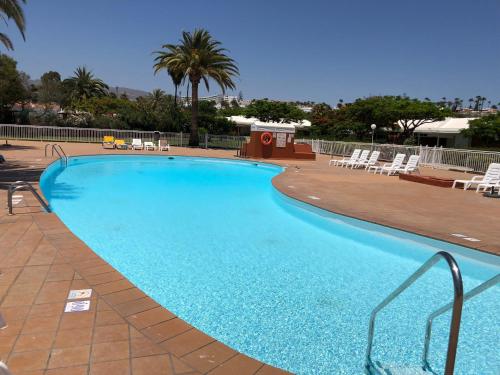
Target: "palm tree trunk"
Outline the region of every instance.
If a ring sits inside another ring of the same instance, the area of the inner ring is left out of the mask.
[[[191,90],[192,94],[191,107],[192,111],[191,122],[191,129],[190,133],[189,146],[199,146],[198,125],[198,88],[199,82],[193,81]]]
[[[178,85],[174,85],[175,89],[174,90],[174,106],[177,107],[177,95]]]

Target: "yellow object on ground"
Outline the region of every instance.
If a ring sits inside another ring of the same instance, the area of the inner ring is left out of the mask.
[[[128,145],[124,142],[126,141],[122,139],[116,139],[114,143],[115,147],[119,149],[128,149]]]

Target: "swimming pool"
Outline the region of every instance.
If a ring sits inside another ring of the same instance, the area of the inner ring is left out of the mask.
[[[41,179],[41,187],[53,210],[76,235],[152,298],[194,326],[239,351],[270,364],[301,374],[362,374],[370,311],[437,250],[452,251],[460,265],[466,291],[497,273],[500,268],[499,258],[450,244],[333,214],[285,197],[273,188],[270,180],[283,170],[279,167],[266,164],[216,159],[150,156],[91,156],[71,158],[66,169],[57,161],[47,168]],[[433,269],[378,315],[373,357],[383,363],[420,364],[426,316],[452,298],[452,285],[448,270],[442,266]],[[494,287],[464,304],[456,374],[498,374],[500,370],[499,348],[500,336],[500,288]],[[450,315],[437,318],[434,326],[429,362],[436,369],[443,368]]]

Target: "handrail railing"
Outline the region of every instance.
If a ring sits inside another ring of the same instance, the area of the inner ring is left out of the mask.
[[[9,215],[13,215],[13,202],[12,200],[14,192],[21,189],[26,188],[32,193],[41,205],[47,212],[52,212],[49,206],[34,188],[31,183],[24,181],[17,181],[9,185],[8,190],[8,203]]]
[[[452,316],[451,320],[447,354],[445,368],[445,375],[452,375],[454,371],[455,360],[458,342],[460,324],[463,301],[463,285],[460,270],[454,258],[447,252],[442,251],[435,254],[429,259],[416,271],[408,278],[396,289],[378,305],[373,310],[370,318],[367,350],[365,360],[365,368],[370,374],[374,366],[371,356],[375,326],[375,320],[377,313],[390,303],[417,280],[421,276],[442,259],[446,261],[452,275],[454,290],[454,298],[452,304]]]
[[[422,358],[424,369],[430,369],[430,365],[428,363],[428,353],[429,349],[432,330],[432,324],[434,319],[450,310],[453,306],[453,301],[440,308],[429,315],[427,322],[425,334],[425,338],[424,349]],[[500,274],[497,275],[490,279],[484,282],[463,295],[463,302],[464,302],[492,287],[499,283],[500,283]]]
[[[47,157],[47,149],[48,147],[52,147],[54,145],[50,143],[47,143],[44,148],[44,157]]]
[[[53,144],[51,148],[51,156],[54,156],[54,150],[63,161],[64,161],[66,167],[68,163],[68,158],[61,146],[58,144]],[[59,151],[60,149],[60,153]]]

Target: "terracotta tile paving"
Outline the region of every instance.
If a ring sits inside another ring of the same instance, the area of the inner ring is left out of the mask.
[[[0,311],[8,325],[0,331],[0,359],[7,363],[13,374],[75,375],[124,374],[243,374],[273,375],[285,372],[257,361],[235,351],[192,327],[152,300],[133,285],[72,234],[54,214],[43,213],[35,200],[26,192],[20,192],[24,200],[15,207],[15,216],[8,216],[4,205],[0,213]],[[365,173],[327,166],[327,157],[320,156],[316,162],[280,162],[289,169],[272,180],[275,186],[288,195],[333,211],[492,252],[500,253],[500,234],[493,218],[500,216],[500,202],[484,198],[471,192],[438,188]],[[34,183],[50,160],[43,158],[43,142],[12,142],[12,149],[0,149],[7,161],[14,159],[21,166],[0,176],[0,200],[6,202],[6,194],[1,185],[19,179],[16,174],[30,172]],[[93,288],[89,312],[63,313],[69,290]],[[233,157],[233,151],[195,150],[174,148],[171,154],[222,157]],[[69,155],[105,153],[98,145],[63,144]],[[449,235],[457,232],[481,239],[480,243],[468,243]],[[429,174],[463,177],[461,173],[425,170]],[[311,200],[310,195],[317,196],[321,200]]]

